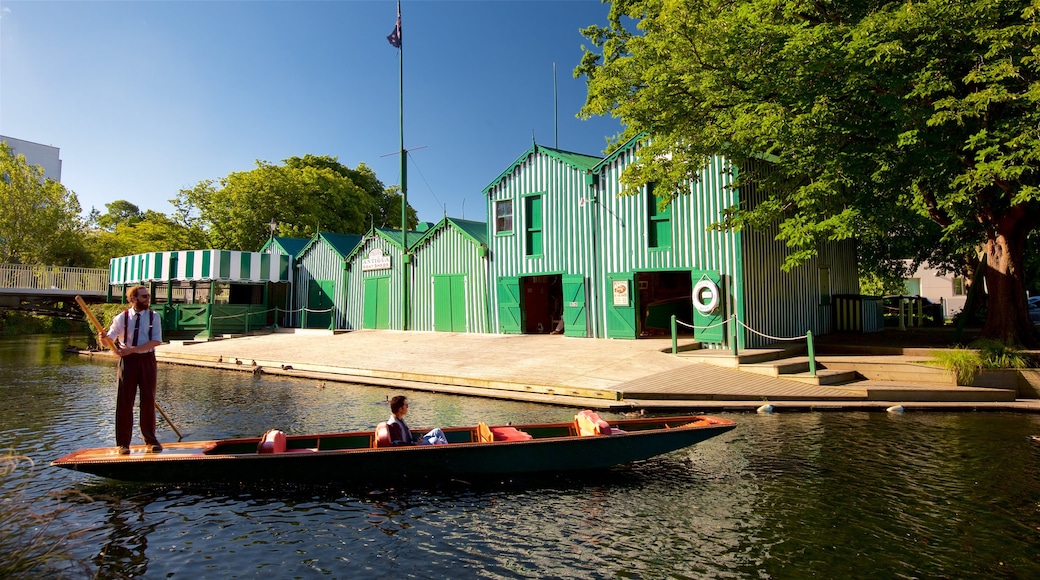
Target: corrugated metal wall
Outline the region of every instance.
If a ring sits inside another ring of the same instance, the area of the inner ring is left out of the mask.
[[[593,248],[596,238],[593,232],[594,204],[589,203],[596,191],[585,183],[585,173],[563,162],[542,153],[536,153],[518,166],[509,177],[488,191],[488,233],[491,256],[488,282],[490,299],[491,332],[500,332],[498,313],[497,281],[500,277],[525,276],[548,274],[585,275],[587,292],[593,275]],[[525,213],[524,194],[543,193],[543,254],[538,258],[526,256],[524,242]],[[513,233],[509,235],[495,234],[494,202],[506,199],[513,200]]]
[[[479,255],[480,246],[449,223],[443,221],[440,228],[414,250],[414,284],[411,296],[411,330],[434,331],[434,275],[465,275],[466,333],[489,333],[489,323],[487,297],[487,277],[489,265],[486,258]]]
[[[362,329],[364,316],[364,278],[389,275],[390,329],[401,329],[401,323],[402,283],[401,285],[402,250],[398,245],[376,234],[369,234],[361,243],[357,250],[352,254],[346,270],[346,278],[347,296],[345,304],[346,310],[346,325],[342,328],[353,329]],[[390,256],[392,267],[388,270],[380,270],[363,272],[361,263],[375,248],[380,248],[385,256]],[[410,288],[414,288],[414,269],[409,266],[408,271],[411,278],[409,282]],[[409,235],[409,243],[413,243],[419,236],[413,233]]]
[[[648,238],[648,192],[644,186],[638,194],[621,196],[620,176],[623,169],[636,160],[636,147],[617,155],[615,160],[602,167],[599,177],[599,198],[596,206],[599,215],[600,231],[604,232],[604,241],[599,245],[599,297],[610,296],[610,274],[630,272],[701,269],[719,272],[726,287],[719,289],[728,297],[724,305],[726,317],[734,312],[736,289],[735,283],[740,261],[740,248],[736,235],[727,231],[709,231],[708,226],[719,219],[722,210],[738,202],[736,192],[730,188],[733,178],[729,165],[723,158],[715,157],[701,173],[700,180],[690,183],[688,195],[681,195],[673,200],[671,208],[672,241],[669,248],[650,248]],[[605,330],[607,311],[601,299],[596,307],[597,327]]]
[[[349,316],[349,308],[344,307],[347,297],[344,269],[345,260],[320,236],[315,243],[309,246],[305,252],[298,257],[293,293],[295,309],[291,318],[293,327],[302,328],[303,316],[302,309],[308,307],[310,284],[310,280],[333,280],[335,289],[333,304],[334,327],[338,329],[351,328],[351,320]]]
[[[858,293],[858,274],[855,255],[855,244],[852,240],[822,244],[818,256],[786,273],[780,269],[789,251],[785,243],[775,239],[779,231],[775,225],[767,228],[743,231],[744,261],[744,281],[746,301],[745,324],[761,333],[782,338],[802,336],[810,329],[815,334],[826,334],[834,329],[833,310],[830,301],[821,299],[821,269],[826,269],[830,295]],[[766,199],[766,195],[753,186],[746,186],[740,191],[752,208]],[[746,347],[754,347],[769,343],[769,339],[752,334],[747,337]]]

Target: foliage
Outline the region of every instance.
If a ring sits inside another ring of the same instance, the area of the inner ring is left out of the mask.
[[[99,228],[92,231],[88,235],[91,263],[94,267],[107,267],[111,258],[149,252],[156,252],[189,249],[204,249],[208,247],[208,239],[205,232],[197,225],[189,227],[172,219],[165,214],[151,210],[147,210],[126,219],[112,219],[104,220],[105,216],[100,216],[97,221]],[[102,222],[110,224],[109,228],[99,227]],[[111,208],[112,204],[106,204]]]
[[[87,564],[73,558],[69,552],[69,543],[80,534],[63,527],[57,517],[62,509],[41,511],[41,501],[28,498],[22,490],[30,483],[27,479],[11,482],[21,466],[27,465],[33,470],[30,458],[6,454],[0,458],[0,487],[6,491],[0,505],[0,553],[4,554],[0,561],[0,578],[18,579],[45,578],[86,577],[89,570]]]
[[[744,170],[739,179],[759,181],[772,197],[758,207],[729,207],[720,223],[736,229],[774,223],[791,250],[787,268],[814,255],[821,241],[857,238],[872,261],[911,257],[960,271],[980,246],[987,255],[986,281],[991,303],[984,334],[1008,342],[1031,342],[1037,339],[1026,315],[1022,265],[1026,238],[1040,222],[1040,50],[1036,46],[1038,1],[964,0],[805,2],[798,0],[613,0],[607,27],[591,26],[582,31],[599,52],[587,50],[575,74],[587,78],[588,95],[582,116],[613,114],[627,125],[618,142],[645,132],[649,137],[637,160],[622,177],[629,188],[656,181],[658,192],[680,192],[712,155],[724,155],[744,169],[763,156],[771,161],[769,173]]]
[[[363,233],[371,225],[391,227],[400,223],[399,210],[396,219],[387,206],[395,196],[376,177],[373,171],[362,163],[355,170],[344,166],[334,157],[306,155],[285,160],[285,165],[275,165],[262,161],[256,161],[257,167],[250,171],[232,173],[218,181],[203,181],[190,189],[182,190],[172,202],[177,209],[177,221],[191,230],[197,227],[207,233],[210,248],[256,250],[268,239],[270,232],[268,224],[273,220],[277,225],[277,236],[308,238],[320,230],[341,233]]]
[[[48,316],[43,316],[22,312],[6,310],[8,311],[0,311],[0,336],[21,336],[37,334],[68,334],[81,331],[87,327],[84,322]]]
[[[15,155],[5,141],[0,146],[0,263],[41,264],[64,266],[83,266],[90,260],[84,245],[84,222],[79,216],[81,209],[76,195],[57,182],[43,177],[43,167],[29,165],[23,155]]]
[[[141,220],[143,216],[138,206],[126,200],[118,200],[105,204],[107,211],[105,214],[97,216],[96,221],[98,227],[110,232],[115,231],[116,227],[121,224],[132,225]]]
[[[958,385],[971,385],[983,368],[982,359],[978,351],[957,347],[945,350],[935,351],[933,355],[934,362],[939,366],[956,375]]]
[[[1035,363],[1028,354],[1022,352],[1001,342],[987,339],[980,339],[969,344],[967,348],[956,346],[948,350],[935,351],[933,358],[935,363],[946,370],[955,374],[959,385],[971,385],[983,369],[1017,369],[1028,368]]]

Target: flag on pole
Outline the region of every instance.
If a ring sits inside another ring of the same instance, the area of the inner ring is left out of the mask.
[[[402,27],[400,3],[398,1],[398,12],[396,24],[392,32],[386,37],[390,44],[396,48],[401,48],[402,44]]]

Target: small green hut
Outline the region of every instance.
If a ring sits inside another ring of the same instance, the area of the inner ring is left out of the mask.
[[[482,333],[489,332],[487,301],[487,278],[488,268],[487,223],[444,217],[440,222],[429,229],[412,245],[414,286],[411,295],[412,329],[423,331],[471,332]]]
[[[299,328],[315,328],[336,329],[351,328],[351,321],[346,306],[348,293],[346,271],[349,256],[362,241],[362,236],[354,234],[339,234],[327,232],[319,232],[300,250],[297,258],[294,278],[296,307],[292,320],[292,325]]]

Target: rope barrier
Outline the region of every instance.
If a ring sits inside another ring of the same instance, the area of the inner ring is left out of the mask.
[[[755,334],[771,340],[780,341],[796,341],[804,339],[808,337],[808,335],[803,335],[796,337],[784,338],[786,337],[776,337],[758,331],[748,326],[738,319],[734,318],[736,323]]]
[[[805,338],[809,362],[809,372],[811,377],[816,377],[816,364],[812,334],[810,330],[804,335],[796,337],[777,337],[755,330],[737,318],[735,314],[728,318],[735,323],[733,327],[732,346],[733,356],[738,357],[738,336],[737,331],[738,325],[750,332],[769,340],[778,341],[799,341]],[[695,330],[706,330],[724,325],[726,319],[712,325],[699,327],[679,320],[673,315],[671,319],[672,341],[672,354],[678,354],[678,347],[677,340],[678,334],[677,329],[679,325]]]

